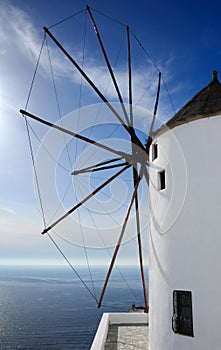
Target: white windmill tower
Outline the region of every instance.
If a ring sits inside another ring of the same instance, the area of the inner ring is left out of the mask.
[[[221,345],[221,280],[220,276],[221,262],[221,228],[220,223],[221,207],[221,85],[217,78],[217,72],[213,71],[213,80],[189,101],[168,123],[156,132],[151,148],[152,162],[150,181],[151,219],[149,281],[150,306],[150,350],[167,350],[207,349],[219,350]]]

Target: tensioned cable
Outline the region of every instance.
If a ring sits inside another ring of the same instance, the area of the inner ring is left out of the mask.
[[[153,85],[153,84],[158,77],[158,74],[155,76],[154,77],[149,85],[149,87],[145,89],[144,93],[143,93],[139,99],[133,104],[138,105],[143,98],[146,94],[151,88]]]
[[[97,110],[96,115],[93,122],[93,126],[90,129],[88,138],[89,136],[89,139],[91,135],[97,120],[99,114],[101,110],[101,109],[104,105],[102,102],[99,106],[98,111]],[[120,53],[122,49],[125,38],[125,33],[124,33],[120,46],[118,50],[118,51],[114,64],[115,67],[117,64],[119,59]],[[118,128],[120,128],[121,124],[117,124],[116,122],[116,125],[114,129],[112,131],[108,136],[109,139],[114,133],[115,133]],[[104,93],[106,97],[106,94],[109,88],[111,82],[111,78],[110,77],[108,82]],[[84,151],[86,147],[86,145],[85,144]],[[96,149],[94,152],[95,155],[96,151]],[[87,161],[89,158],[86,160]]]
[[[75,273],[87,289],[90,293],[93,297],[93,295],[85,283],[81,278],[77,271],[76,270],[73,266],[69,261],[65,255],[58,246],[51,236],[48,234],[50,238],[54,244],[60,252],[65,259],[69,264]],[[44,215],[43,205],[41,205],[42,209],[42,214],[44,222],[45,226],[46,225]],[[42,203],[41,199],[40,188],[38,183],[38,188],[40,202]],[[37,184],[38,182],[37,175],[36,171],[35,170],[36,176]],[[33,156],[33,163],[33,164],[35,168],[34,158]],[[95,299],[96,301],[96,296]],[[32,154],[33,155],[33,151]]]
[[[89,263],[89,259],[85,242],[85,239],[82,228],[81,219],[80,211],[78,208],[78,216],[80,220],[80,226],[82,237],[84,250],[87,263],[89,272],[92,285],[93,291],[94,291],[94,295],[96,295],[95,289],[94,285],[91,271]],[[100,237],[100,233],[95,222],[94,221],[91,213],[89,209],[89,215],[94,224],[99,235]],[[80,187],[78,183],[78,189],[82,196],[82,192]]]
[[[27,133],[28,137],[28,141],[30,150],[33,167],[35,180],[36,184],[38,197],[40,206],[40,211],[42,216],[44,227],[46,227],[46,221],[44,212],[42,199],[40,189],[40,185],[38,179],[37,172],[35,164],[34,155],[31,139],[29,129],[28,123],[26,119],[28,118],[25,119]]]
[[[110,214],[108,214],[116,225],[119,225],[119,222],[111,215],[113,214],[108,213]],[[98,202],[97,202],[100,208],[105,212],[106,212],[105,208],[104,207],[100,202],[99,200]],[[105,192],[101,190],[100,193],[103,193],[101,194],[105,195],[109,200],[110,198]],[[93,188],[95,188],[97,187],[91,184],[92,189]],[[83,180],[85,184],[86,181],[87,180]],[[90,213],[90,210],[87,211]],[[122,204],[118,202],[117,202],[117,203]],[[83,186],[84,188],[86,187],[84,186]],[[124,203],[123,206],[125,206]],[[116,202],[116,200],[114,201]],[[82,184],[82,181],[81,182]]]
[[[120,204],[124,207],[127,208],[126,204],[122,203],[118,200],[116,198],[112,198],[112,199],[115,203]],[[108,199],[110,199],[110,197],[105,191],[101,190],[100,189],[100,193],[103,195]],[[80,179],[82,183],[82,187],[86,188],[87,187],[83,184],[87,183],[87,179],[86,181],[82,176]],[[105,210],[103,206],[102,206],[100,202],[99,201],[99,205],[103,211],[104,210]],[[149,216],[141,211],[142,216],[147,217]],[[119,224],[119,222],[118,222],[114,219],[115,218],[111,216],[113,220],[116,224]],[[90,184],[92,188],[96,188],[96,186],[91,183],[92,184]],[[106,178],[106,177],[102,178],[99,178],[102,180]],[[109,215],[111,215],[110,213]],[[97,180],[97,177],[96,178]]]
[[[163,83],[167,92],[169,99],[170,102],[173,110],[175,115],[176,112],[176,109],[175,108],[170,94],[166,83],[163,74],[162,77]]]
[[[69,21],[68,20],[75,17],[83,12],[86,12],[86,9],[83,9],[79,11],[78,12],[71,15],[67,17],[62,20],[61,20],[58,22],[48,27],[50,29],[65,22],[65,21]]]
[[[55,81],[54,73],[52,65],[51,57],[47,40],[47,36],[46,38],[46,44],[48,55],[50,69],[52,81],[53,86],[55,95],[56,103],[58,111],[59,118],[61,123],[61,126],[64,127],[63,122],[61,115],[61,110],[58,95],[56,86]],[[70,166],[71,168],[72,163],[70,157],[69,151],[67,145],[67,139],[66,134],[63,134],[65,143],[65,148],[67,155]]]
[[[81,282],[90,294],[96,302],[98,305],[98,301],[95,295],[92,293],[90,289],[85,282],[81,277],[80,275],[74,267],[66,256],[58,245],[55,241],[50,234],[50,233],[47,232],[47,234],[50,239],[53,243],[57,249],[63,257],[74,272],[78,278],[79,278]]]
[[[78,216],[78,217],[80,224],[81,238],[82,236],[83,247],[86,260],[88,270],[93,291],[95,296],[96,296],[96,300],[97,298],[96,293],[94,285],[94,283],[91,270],[89,260],[89,258],[86,245],[85,238],[81,222],[81,213],[79,209],[77,210]]]
[[[55,160],[56,164],[57,164],[67,171],[67,170],[63,165],[58,162],[54,158],[43,144],[41,144],[41,141],[36,133],[27,120],[27,117],[25,116],[26,127],[28,136],[28,139],[31,156],[34,171],[38,197],[40,205],[40,209],[43,221],[44,227],[46,227],[46,220],[44,212],[42,199],[41,194],[39,180],[38,182],[37,170],[35,164],[33,148],[30,135],[30,129],[39,142],[50,156],[51,158]],[[25,109],[27,109],[34,83],[35,78],[37,73],[43,48],[46,39],[46,35],[44,33],[44,36],[41,48],[37,62],[33,77],[30,88],[26,104]]]
[[[58,246],[58,248],[59,248],[59,247]],[[63,254],[62,253],[62,255],[63,255]],[[79,277],[79,276],[78,275],[78,277]]]
[[[131,32],[135,39],[141,47],[147,56],[158,71],[160,72],[160,70],[158,66],[155,62],[151,56],[144,47],[141,42],[133,32],[131,29]],[[48,27],[48,29],[52,28],[80,14],[81,13],[86,12],[86,9],[83,9],[74,14],[70,16],[69,16],[58,22]],[[112,17],[107,15],[100,11],[96,9],[91,7],[92,10],[96,12],[114,22],[122,26],[126,26],[124,23]],[[162,79],[169,98],[169,100],[173,109],[174,113],[176,113],[176,111],[173,103],[166,83],[162,75]]]
[[[137,37],[132,30],[131,31],[130,29],[131,33],[140,46],[144,52],[146,56],[147,56],[154,66],[158,71],[159,73],[160,71],[160,70],[158,66],[152,58],[151,56],[144,47],[140,40]]]
[[[36,65],[32,79],[31,84],[30,86],[28,95],[25,107],[25,111],[27,109],[29,102],[33,87],[35,79],[39,65],[42,52],[46,38],[46,34],[44,33],[42,44],[40,49],[39,56],[38,56]]]
[[[68,186],[67,186],[65,191],[60,201],[59,202],[59,206],[58,204],[57,208],[54,213],[51,217],[52,218],[48,219],[48,224],[50,225],[55,218],[57,213],[58,213],[59,209],[61,208],[68,193],[72,183],[72,178],[69,182]]]
[[[101,234],[91,213],[89,209],[89,215],[90,215],[92,222],[93,220],[93,225],[95,226],[101,240],[105,248],[109,255],[110,257],[111,255],[110,251],[107,247],[102,235]],[[129,284],[128,283],[125,277],[122,273],[116,263],[116,267],[120,274],[122,278],[125,282],[127,286],[133,295],[136,297],[136,296],[133,290]],[[112,219],[115,223],[119,224],[112,215],[108,213],[108,214]],[[130,236],[131,240],[136,244],[136,238]],[[142,246],[142,250],[147,253],[149,252],[143,247]],[[102,209],[103,207],[100,202],[99,204]],[[79,191],[81,192],[80,188],[79,186]],[[125,204],[124,205],[125,207]],[[142,234],[142,231],[141,232]]]
[[[99,230],[90,211],[90,210],[88,211],[90,216],[93,221],[93,223],[95,226],[103,243],[105,248],[108,252],[111,257],[111,254],[106,246],[104,241],[102,235],[101,235]],[[119,225],[119,221],[118,223],[113,216],[109,213],[108,215],[109,215],[115,224]],[[136,237],[132,237],[129,233],[129,236],[135,243],[137,238]],[[101,208],[101,209],[105,211],[104,207],[102,206],[100,202],[98,203]],[[142,246],[143,251],[144,251],[148,254],[149,252],[143,247]],[[108,199],[109,197],[106,193],[102,191],[103,195],[104,194]],[[145,214],[140,211],[140,214],[142,214],[142,216],[146,216],[146,214]],[[82,193],[80,189],[80,185],[78,184],[79,191]],[[120,204],[116,199],[112,199],[116,202]],[[121,204],[125,207],[127,206],[125,204]],[[144,230],[141,230],[141,235],[143,231]],[[96,187],[92,185],[90,185],[93,187]],[[81,180],[83,180],[82,178]]]
[[[87,10],[89,14],[91,20],[99,43],[100,48],[102,52],[104,60],[105,60],[106,66],[108,69],[114,88],[119,100],[124,117],[128,125],[130,124],[127,111],[126,110],[124,104],[123,98],[121,93],[113,70],[109,60],[107,52],[104,46],[103,41],[101,37],[100,32],[97,26],[95,19],[89,6],[87,6]]]
[[[107,18],[112,21],[117,23],[122,26],[126,26],[124,23],[118,20],[113,18],[114,17],[109,16],[98,10],[95,10],[97,9],[91,7],[92,10]]]
[[[91,213],[90,209],[88,212],[91,219],[96,229],[103,244],[105,249],[111,258],[111,255],[112,257],[110,250],[106,245],[106,244],[101,233],[100,234],[100,229],[99,229],[93,216]],[[121,271],[119,267],[116,262],[116,264],[115,265],[122,278],[130,291],[133,296],[136,297],[136,295],[133,290],[129,284],[127,280]],[[78,184],[78,188],[82,196],[82,192],[79,185]],[[111,213],[110,215],[109,213],[108,215],[112,217]]]
[[[40,206],[40,211],[42,216],[44,227],[46,227],[46,222],[41,195],[40,186],[38,179],[37,172],[35,164],[33,147],[32,144],[30,135],[29,124],[27,120],[27,118],[25,115],[25,121],[28,138],[29,147],[33,166],[34,174],[37,190],[38,197]],[[26,102],[25,109],[27,109],[31,95],[33,88],[35,79],[39,66],[41,56],[46,37],[45,33],[43,37],[42,43],[37,61],[33,76],[30,87],[27,100]]]
[[[44,212],[43,204],[41,194],[40,185],[38,179],[37,172],[35,164],[34,155],[33,149],[30,136],[29,127],[27,120],[27,118],[25,115],[26,127],[27,131],[30,150],[33,167],[35,176],[35,178],[37,189],[38,196],[40,205],[42,218],[43,220],[44,228],[46,228],[46,220]],[[67,262],[71,268],[91,295],[97,303],[98,305],[98,301],[96,297],[91,291],[81,277],[77,271],[73,266],[54,240],[48,232],[47,231],[48,236],[58,250]],[[38,58],[34,73],[29,92],[27,100],[25,107],[25,109],[27,109],[34,83],[35,78],[39,65],[43,47],[44,46],[45,38],[45,34],[44,36],[40,52]]]
[[[146,56],[147,56],[154,66],[158,71],[160,74],[161,72],[158,66],[155,62],[151,56],[144,47],[140,40],[139,40],[135,34],[131,31],[131,32],[133,36],[140,46],[144,52]],[[166,91],[168,95],[169,100],[171,104],[172,108],[175,114],[176,112],[176,111],[170,94],[166,83],[164,78],[163,77],[163,73],[162,76],[163,83],[165,87]]]
[[[154,61],[151,56],[146,50],[139,39],[137,37],[130,28],[131,33],[134,37],[135,39],[142,48],[147,56],[158,71],[160,72],[160,70],[156,63]],[[122,26],[127,27],[125,26],[127,25],[122,22],[112,17],[107,15],[100,11],[96,9],[91,7],[92,10],[109,19],[110,20],[115,22]]]
[[[47,40],[47,36],[46,38],[46,45],[48,54],[49,64],[52,82],[54,90],[57,108],[59,117],[62,127],[64,127],[63,122],[61,115],[61,111],[60,104],[58,96],[57,87],[56,89],[55,78],[52,63],[50,52]],[[49,222],[50,223],[56,215],[59,210],[63,204],[66,197],[70,188],[71,184],[72,181],[70,181],[62,198],[58,206]],[[72,164],[68,147],[67,138],[65,134],[63,134],[64,138],[65,149],[70,167],[70,169],[72,168]]]
[[[44,33],[43,41],[42,44],[39,55],[34,73],[29,91],[28,96],[25,107],[25,111],[27,109],[28,105],[31,95],[35,79],[40,61],[40,59],[44,45],[45,41],[47,42],[46,34]],[[55,159],[45,146],[42,144],[40,139],[32,127],[30,123],[29,124],[27,118],[25,115],[25,119],[29,128],[32,132],[33,134],[41,145],[49,155],[58,165],[64,169],[64,170],[69,171],[69,170],[56,160]]]
[[[63,166],[60,162],[56,160],[46,147],[44,145],[37,134],[32,127],[30,123],[28,123],[29,127],[29,128],[32,132],[35,137],[41,146],[48,154],[53,161],[60,167],[67,172],[71,173],[70,172],[70,169],[67,168]]]
[[[82,57],[81,68],[84,69],[85,52],[86,40],[87,19],[87,12],[85,9],[84,31],[83,29],[83,40]],[[79,133],[79,127],[81,111],[82,103],[82,93],[83,81],[83,77],[81,74],[80,79],[80,86],[79,93],[78,110],[78,121],[77,119],[78,125],[78,130],[77,130]],[[79,143],[78,141],[80,140],[76,140],[75,160],[76,163],[76,159],[78,152],[78,147]],[[90,133],[88,137],[90,138]],[[85,148],[87,146],[84,146],[84,150]]]
[[[78,221],[80,226],[80,230],[83,244],[84,253],[90,278],[91,283],[94,294],[97,300],[96,293],[93,278],[91,269],[90,267],[89,258],[86,245],[85,243],[85,239],[81,221],[81,214],[80,209],[77,209]],[[83,41],[82,60],[82,64],[81,62],[82,69],[84,68],[85,54],[86,38],[87,18],[87,11],[85,11],[84,29],[83,32]],[[80,116],[81,112],[82,98],[83,77],[81,75],[80,86],[79,96],[78,111],[78,121],[77,119],[78,125],[78,129],[79,131]],[[76,140],[75,158],[74,161],[76,164],[76,159],[78,152],[78,150],[79,140]],[[85,150],[85,145],[84,148]]]

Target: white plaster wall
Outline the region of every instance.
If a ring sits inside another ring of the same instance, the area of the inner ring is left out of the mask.
[[[177,127],[159,136],[157,140],[159,149],[159,156],[153,163],[151,169],[150,193],[151,211],[150,255],[149,278],[150,317],[149,321],[150,333],[150,350],[200,350],[220,350],[221,342],[221,207],[221,116],[216,116],[195,121]],[[194,338],[173,333],[172,328],[173,304],[173,290],[181,290],[192,290],[193,306],[193,318]],[[166,189],[159,192],[158,187],[157,173],[160,169],[166,169]]]

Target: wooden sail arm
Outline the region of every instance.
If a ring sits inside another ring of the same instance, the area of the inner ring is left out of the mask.
[[[127,38],[128,56],[128,91],[129,99],[130,117],[130,125],[133,129],[133,113],[132,96],[132,79],[131,62],[131,53],[130,38],[130,34],[129,27],[128,25],[126,29],[127,31]]]
[[[159,100],[160,91],[161,85],[161,72],[159,72],[158,79],[158,85],[156,98],[155,103],[153,116],[150,128],[149,133],[148,139],[146,143],[146,149],[149,153],[149,148],[151,144],[152,140],[152,137],[154,125],[156,118],[157,111]]]
[[[98,308],[101,306],[104,295],[109,281],[110,276],[114,266],[117,256],[126,228],[129,218],[130,214],[135,198],[141,178],[139,177],[135,186],[133,194],[128,208],[126,216],[124,220],[121,232],[112,258],[104,284],[100,297],[98,304]]]
[[[141,147],[141,143],[135,132],[133,124],[133,108],[132,89],[132,78],[131,59],[131,52],[130,37],[130,33],[129,26],[126,27],[127,33],[127,42],[128,60],[128,94],[129,106],[130,122],[131,138],[131,142],[132,140],[133,144],[139,147],[143,150],[143,147]]]
[[[126,159],[130,159],[131,157],[130,155],[120,151],[118,151],[110,147],[100,143],[94,140],[84,136],[76,133],[64,128],[52,123],[37,116],[31,113],[21,109],[20,112],[23,115],[31,118],[41,123],[60,131],[65,133],[76,138],[86,142],[94,145],[105,150],[115,154]]]
[[[110,74],[116,91],[121,105],[122,110],[124,114],[126,120],[129,126],[129,121],[127,113],[122,96],[118,85],[112,68],[109,60],[105,49],[103,43],[97,26],[94,18],[91,11],[90,7],[87,5],[86,7],[90,17],[96,34],[102,51],[104,58]]]
[[[118,120],[127,131],[130,135],[130,130],[123,120],[111,104],[102,93],[89,77],[84,71],[73,58],[64,48],[60,43],[53,35],[49,30],[48,28],[44,27],[43,29],[54,42],[58,47],[70,61],[80,73],[89,84],[94,90],[97,94],[112,112]]]
[[[142,248],[141,234],[140,223],[139,204],[138,199],[138,194],[136,190],[135,195],[135,202],[136,218],[137,234],[139,253],[139,260],[143,290],[144,299],[146,312],[148,312],[148,306],[147,293],[145,280],[143,263]],[[129,87],[129,93],[130,115],[130,119],[131,125],[133,128],[133,120],[132,87],[131,65],[130,39],[130,33],[128,25],[127,27],[128,49],[128,65]],[[136,185],[140,177],[138,176],[136,163],[133,167],[133,172],[134,188],[136,188]],[[132,155],[135,156],[136,152],[136,146],[135,148],[136,141],[133,134],[132,135],[131,139],[132,143]],[[146,167],[143,163],[141,168],[142,176],[145,168],[146,171]]]
[[[141,234],[139,209],[138,194],[136,190],[134,193],[135,195],[134,201],[135,200],[136,222],[137,234],[139,253],[139,260],[143,290],[144,299],[145,305],[145,311],[148,312],[148,305],[146,285],[145,280],[143,263],[142,248]],[[130,33],[128,25],[127,28],[128,50],[128,73],[129,79],[128,83],[129,87],[129,94],[130,116],[130,120],[131,126],[133,129],[133,115],[132,86],[131,63],[130,40]],[[136,188],[136,185],[140,177],[138,176],[137,169],[137,163],[135,163],[133,167],[133,174],[134,188]],[[135,157],[136,155],[136,146],[135,148],[136,142],[135,136],[133,133],[131,137],[132,145],[132,156]],[[147,171],[145,164],[142,163],[141,169],[140,172],[141,172],[143,177],[144,170],[145,171]]]
[[[100,167],[104,165],[105,165],[124,159],[121,157],[112,159],[102,162],[100,162],[94,165],[92,165],[82,169],[73,171],[71,175],[77,175],[87,170],[89,171],[89,170],[93,171],[94,168]]]
[[[145,279],[143,262],[142,247],[141,233],[140,220],[139,208],[138,195],[136,191],[135,196],[135,204],[136,216],[137,236],[138,242],[139,256],[139,260],[141,276],[143,288],[143,293],[145,305],[145,312],[149,313],[148,312],[149,308],[148,303],[147,292]],[[134,183],[136,184],[138,180],[138,175],[137,171],[134,166],[133,170],[134,176]]]
[[[135,133],[134,129],[127,126],[119,114],[98,88],[84,71],[73,58],[64,48],[48,29],[48,28],[44,27],[43,29],[54,42],[58,47],[70,61],[76,68],[84,78],[94,90],[97,94],[111,111],[124,128],[129,134],[130,136],[133,134],[136,144],[144,150],[146,149]]]
[[[57,220],[52,224],[48,227],[43,230],[42,234],[44,234],[51,230],[53,228],[71,214],[77,209],[80,207],[97,193],[101,190],[116,178],[120,175],[132,165],[130,164],[129,164],[112,176],[102,184],[99,186],[87,196],[83,199],[78,204],[73,207]]]
[[[150,177],[148,172],[146,168],[144,170],[144,175],[148,188],[149,186]]]
[[[98,167],[88,168],[77,170],[73,172],[72,171],[72,175],[78,175],[84,173],[88,173],[100,171],[105,170],[113,169],[115,168],[124,166],[128,164],[127,162],[125,162],[121,163],[107,166]]]

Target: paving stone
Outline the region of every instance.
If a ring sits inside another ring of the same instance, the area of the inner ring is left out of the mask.
[[[149,332],[148,325],[144,324],[135,324],[131,325],[127,324],[111,324],[109,327],[108,334],[105,346],[105,350],[148,350],[148,334]]]

